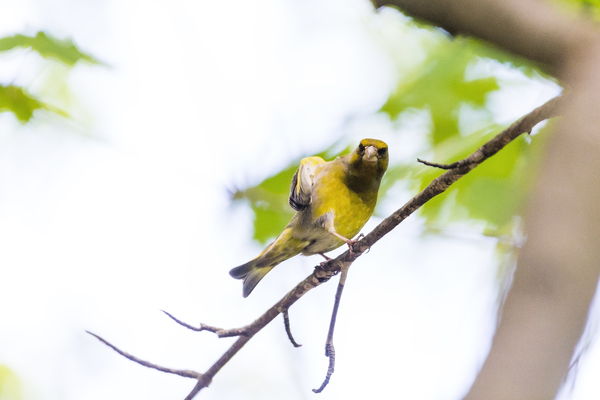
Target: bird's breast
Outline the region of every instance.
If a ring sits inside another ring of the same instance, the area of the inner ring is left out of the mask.
[[[305,239],[310,240],[310,244],[301,252],[306,255],[328,252],[342,246],[344,242],[327,231],[326,227],[331,223],[337,233],[349,239],[357,235],[372,215],[376,202],[377,192],[366,194],[360,194],[348,188],[342,180],[331,179],[327,182],[321,182],[321,187],[317,187],[313,192],[311,206],[303,212],[303,221],[301,231]]]

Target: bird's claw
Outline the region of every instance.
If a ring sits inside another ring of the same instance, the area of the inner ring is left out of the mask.
[[[363,238],[366,236],[362,233],[361,232],[357,238],[352,240],[348,240],[348,242],[346,242],[349,248],[349,251],[353,256],[355,253],[353,249],[354,244],[355,244]]]
[[[315,268],[320,270],[324,270],[324,267],[328,264],[331,259],[329,259],[324,261],[323,261],[316,266]]]
[[[356,253],[353,250],[353,246],[355,242],[356,241],[349,241],[351,242],[347,243],[349,250],[350,254],[353,255]]]

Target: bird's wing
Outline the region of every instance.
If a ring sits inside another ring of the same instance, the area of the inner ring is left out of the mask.
[[[302,159],[299,167],[293,176],[290,190],[289,203],[292,208],[297,211],[304,210],[311,202],[311,194],[314,181],[314,175],[318,165],[325,163],[325,160],[317,156],[313,156]]]

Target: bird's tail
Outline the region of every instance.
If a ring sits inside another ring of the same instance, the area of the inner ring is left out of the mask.
[[[247,297],[262,278],[278,264],[300,253],[310,242],[297,239],[292,237],[292,229],[288,227],[275,239],[275,241],[267,246],[261,254],[252,260],[233,269],[229,272],[232,277],[238,279],[243,279],[243,297]]]
[[[229,273],[233,278],[238,279],[243,279],[243,297],[246,298],[252,291],[258,283],[268,272],[272,270],[274,266],[269,266],[261,267],[257,266],[258,259],[254,259],[244,264],[232,269]]]

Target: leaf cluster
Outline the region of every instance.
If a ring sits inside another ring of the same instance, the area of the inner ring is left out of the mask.
[[[16,51],[18,49],[35,52],[49,62],[56,62],[71,68],[81,61],[93,64],[101,63],[90,55],[83,52],[69,39],[65,40],[60,40],[40,30],[35,36],[27,36],[18,34],[0,39],[0,52]],[[39,110],[47,110],[66,117],[66,112],[30,93],[27,88],[11,84],[6,85],[0,84],[0,112],[12,112],[21,123],[28,123],[33,117],[35,112]]]

